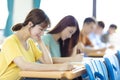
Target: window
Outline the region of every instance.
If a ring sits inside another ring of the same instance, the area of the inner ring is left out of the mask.
[[[120,7],[119,0],[97,0],[97,9],[96,7],[97,11],[97,20],[101,20],[105,22],[105,26],[106,28],[104,29],[108,29],[109,25],[112,24],[116,24],[118,27],[120,24],[120,16],[119,18],[120,14],[119,7]],[[120,32],[119,28],[120,30],[119,26],[117,30],[119,30]]]
[[[40,8],[44,10],[49,17],[50,18],[52,27],[54,27],[59,21],[60,20],[65,16],[68,15],[72,15],[78,20],[80,27],[80,29],[83,23],[83,20],[87,17],[91,17],[92,15],[92,6],[93,0],[42,0],[41,3]]]
[[[1,0],[0,5],[0,12],[1,10],[0,15],[0,29],[4,29],[6,24],[6,22],[8,15],[7,2],[7,0]]]

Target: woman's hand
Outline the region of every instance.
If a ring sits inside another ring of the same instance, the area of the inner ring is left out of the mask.
[[[83,43],[79,42],[78,44],[77,42],[77,48],[76,46],[77,52],[77,53],[84,52],[84,47]]]
[[[114,45],[109,45],[108,48],[110,49],[114,49],[115,48]]]
[[[83,53],[79,54],[76,54],[76,55],[72,57],[71,62],[81,62],[83,59]]]
[[[83,44],[80,42],[78,43],[76,43],[78,44],[74,47],[73,52],[71,56],[76,56],[76,54],[79,54],[84,53],[84,48],[85,48]]]
[[[61,66],[59,68],[60,71],[71,70],[75,69],[74,68],[72,64],[68,62],[66,63],[61,64]]]
[[[37,35],[35,38],[36,42],[41,43],[42,42],[41,37],[42,36]]]

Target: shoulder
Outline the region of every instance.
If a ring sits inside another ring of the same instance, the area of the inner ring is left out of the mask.
[[[30,37],[28,40],[28,43],[32,44],[30,45],[35,45],[36,42],[32,39]]]
[[[16,36],[14,35],[12,35],[6,38],[1,46],[1,49],[5,49],[6,48],[7,49],[13,47],[17,47],[19,45],[19,41],[18,41]]]
[[[46,38],[52,38],[52,35],[50,34],[45,34],[41,37]]]
[[[54,37],[50,34],[46,34],[42,36],[42,40],[52,40],[53,38]]]
[[[104,35],[103,33],[101,37],[104,38],[106,38],[110,35],[108,33],[104,33]]]
[[[17,38],[15,35],[10,35],[12,36],[7,37],[4,42],[3,44],[8,43],[13,44],[11,43],[16,42]]]
[[[89,36],[89,38],[94,38],[95,37],[95,33],[90,33]]]

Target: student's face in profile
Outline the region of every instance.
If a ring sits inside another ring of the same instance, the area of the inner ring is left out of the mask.
[[[38,38],[39,38],[43,35],[45,30],[46,30],[47,26],[46,24],[38,24],[36,25],[30,29],[31,37],[35,39]]]
[[[109,28],[109,33],[111,34],[115,33],[116,29],[114,28]]]
[[[84,26],[85,35],[86,34],[88,35],[95,30],[96,26],[96,24],[92,22],[88,24],[85,23]]]
[[[62,40],[67,40],[65,39],[71,38],[71,37],[76,31],[76,27],[72,26],[74,27],[68,27],[70,26],[66,27],[61,33],[60,36]]]
[[[101,35],[103,31],[103,28],[99,26],[97,26],[95,30],[95,33],[99,35]]]

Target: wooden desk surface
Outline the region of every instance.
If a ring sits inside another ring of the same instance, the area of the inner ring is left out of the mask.
[[[106,54],[112,54],[117,52],[117,50],[115,49],[108,49],[105,51],[103,51],[99,52],[101,51],[89,53],[88,52],[87,56],[94,57],[102,57]]]
[[[87,56],[94,57],[103,57],[105,54],[105,52],[95,52],[97,53],[93,52],[92,53],[88,53]]]
[[[84,67],[84,65],[79,65],[81,66],[78,66],[74,69],[71,71],[38,71],[40,72],[34,71],[21,71],[19,75],[22,77],[26,77],[37,78],[52,78],[63,79],[61,78],[73,79],[85,73],[86,71]]]

